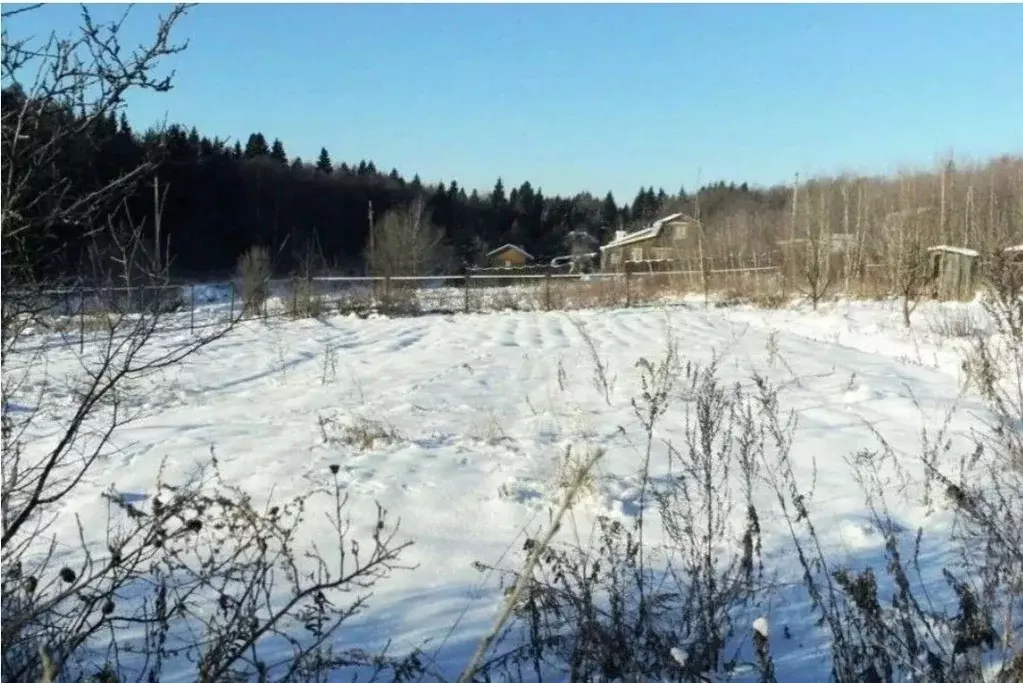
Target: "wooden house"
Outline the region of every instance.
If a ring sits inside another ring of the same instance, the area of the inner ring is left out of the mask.
[[[976,291],[976,280],[979,252],[972,249],[943,245],[928,248],[930,259],[930,273],[934,297],[943,300],[955,300],[972,299]]]
[[[633,232],[617,231],[613,240],[609,243],[600,247],[601,271],[614,272],[624,270],[626,263],[633,264],[643,263],[668,265],[696,252],[698,245],[698,227],[695,221],[681,213],[676,213],[659,219],[646,228]]]
[[[489,267],[496,268],[520,268],[529,265],[534,261],[534,257],[519,246],[514,244],[509,243],[491,251],[486,254]]]

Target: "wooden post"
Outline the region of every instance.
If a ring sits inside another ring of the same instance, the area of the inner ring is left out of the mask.
[[[230,294],[230,319],[233,320],[233,316],[235,304],[236,292],[236,286],[234,281],[231,281]]]
[[[382,303],[383,309],[386,314],[390,312],[390,275],[385,275],[384,279],[383,296]]]
[[[194,333],[195,327],[195,286],[193,283],[190,287],[190,332]]]
[[[464,288],[464,313],[470,313],[470,298],[471,276],[471,271],[467,266],[466,270]]]
[[[551,281],[552,279],[550,266],[548,266],[545,275],[545,310],[550,312],[552,303],[551,298]]]

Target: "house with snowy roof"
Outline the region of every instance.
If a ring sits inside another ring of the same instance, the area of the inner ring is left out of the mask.
[[[490,267],[499,268],[520,268],[528,265],[534,261],[534,257],[519,245],[509,243],[501,246],[487,253],[486,257]]]
[[[698,226],[694,220],[682,213],[675,213],[659,219],[643,229],[631,232],[616,231],[613,241],[600,247],[601,271],[612,272],[623,270],[626,263],[660,263],[664,264],[680,260],[695,252],[698,247]]]

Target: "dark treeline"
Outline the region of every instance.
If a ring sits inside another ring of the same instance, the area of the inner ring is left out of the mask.
[[[442,228],[456,257],[451,269],[480,262],[488,250],[510,241],[543,259],[566,253],[565,234],[582,229],[606,243],[615,229],[628,229],[670,211],[695,212],[698,202],[683,189],[673,193],[643,187],[630,202],[620,202],[609,192],[601,198],[584,192],[573,197],[548,196],[528,181],[509,189],[499,178],[490,193],[467,192],[456,180],[425,186],[416,174],[410,180],[396,169],[386,171],[367,161],[349,164],[334,158],[325,147],[314,161],[288,157],[284,140],[256,132],[249,135],[244,145],[213,138],[181,125],[171,125],[160,131],[133,131],[122,111],[102,118],[80,136],[81,143],[62,150],[52,174],[63,179],[63,191],[74,197],[85,197],[148,160],[156,163],[156,174],[138,178],[126,202],[96,213],[98,219],[112,215],[142,224],[147,244],[154,243],[155,178],[161,199],[161,249],[174,277],[198,277],[228,274],[241,254],[254,245],[265,246],[273,255],[277,274],[293,272],[308,254],[316,254],[318,266],[338,272],[363,272],[362,257],[368,237],[370,204],[376,217],[422,198],[435,224]],[[784,189],[765,191],[723,182],[700,188],[698,209],[706,220],[718,213],[784,201]],[[65,226],[38,245],[39,262],[64,277],[73,276],[87,250],[82,236],[93,226]],[[45,125],[70,125],[75,117],[55,107],[30,134],[46,135]],[[5,111],[24,102],[16,90],[3,91]]]

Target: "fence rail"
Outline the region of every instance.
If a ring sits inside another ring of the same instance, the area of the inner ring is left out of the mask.
[[[727,292],[737,297],[798,291],[798,284],[779,265],[669,270],[648,270],[632,263],[621,272],[568,273],[561,269],[549,269],[545,272],[474,272],[420,276],[331,276],[268,279],[243,292],[243,286],[233,281],[155,285],[151,286],[65,287],[45,291],[4,293],[4,297],[22,297],[48,312],[53,328],[77,336],[81,346],[106,316],[162,315],[162,329],[195,331],[241,317],[312,317],[327,313],[410,315],[436,313],[473,313],[503,310],[567,310],[604,307],[630,307],[662,302],[686,293]],[[878,266],[868,265],[863,272],[876,270]],[[847,278],[840,286],[850,286]]]

